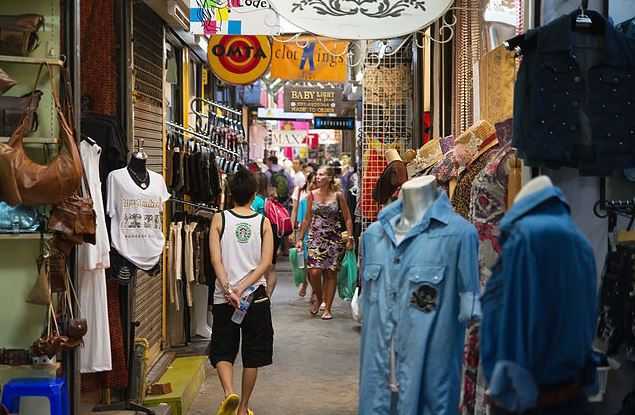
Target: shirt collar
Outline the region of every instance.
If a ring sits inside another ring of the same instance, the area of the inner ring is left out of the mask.
[[[427,229],[431,220],[435,220],[446,225],[449,224],[450,218],[453,211],[447,195],[443,190],[437,190],[438,196],[433,204],[426,212],[418,224],[413,227],[404,240],[415,234],[422,232]],[[391,238],[395,242],[395,236],[393,227],[391,220],[402,213],[403,207],[403,203],[400,199],[384,207],[378,216],[378,220]]]
[[[548,187],[535,193],[530,194],[517,201],[503,218],[500,225],[502,231],[507,231],[512,227],[514,223],[537,208],[541,205],[549,201],[556,201],[562,204],[570,212],[570,208],[561,190],[557,187],[553,186]]]
[[[537,28],[538,40],[538,51],[550,53],[550,52],[567,51],[573,54],[574,50],[574,42],[576,34],[572,29],[579,11],[577,9],[571,13],[564,15],[543,27]],[[594,25],[604,25],[603,33],[605,41],[605,45],[604,49],[608,63],[619,64],[624,64],[624,57],[622,52],[620,52],[622,44],[618,38],[620,35],[611,22],[606,20],[601,14],[592,10],[588,10],[584,13],[591,18]]]

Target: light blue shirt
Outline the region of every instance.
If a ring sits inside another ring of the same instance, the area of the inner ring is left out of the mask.
[[[394,226],[402,211],[402,201],[395,201],[380,212],[378,220],[370,226],[363,236],[363,280],[361,302],[363,315],[359,415],[454,415],[459,414],[460,385],[466,321],[480,317],[479,292],[478,240],[476,228],[453,211],[445,192],[439,192],[439,196],[420,221],[399,244],[396,240]]]
[[[595,380],[595,370],[592,363],[592,349],[597,317],[596,265],[592,248],[570,216],[570,210],[560,190],[554,186],[519,199],[501,221],[501,237],[502,253],[482,296],[483,318],[481,326],[481,355],[484,374],[489,384],[489,392],[493,399],[509,411],[522,412],[535,407],[540,387],[568,383],[578,383],[592,391]]]

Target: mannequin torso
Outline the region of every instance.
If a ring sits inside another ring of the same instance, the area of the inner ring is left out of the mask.
[[[402,213],[395,226],[395,234],[398,242],[401,242],[415,225],[419,223],[429,208],[437,198],[437,184],[435,176],[422,176],[406,182],[401,189],[400,195],[403,205]]]
[[[134,154],[130,159],[127,168],[131,178],[140,188],[145,189],[149,186],[150,178],[149,174],[146,167],[146,159],[137,157],[137,154]]]

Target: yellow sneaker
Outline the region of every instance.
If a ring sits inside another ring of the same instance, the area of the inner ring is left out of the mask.
[[[219,407],[216,415],[235,415],[239,405],[240,399],[238,395],[234,394],[229,394],[224,400]]]

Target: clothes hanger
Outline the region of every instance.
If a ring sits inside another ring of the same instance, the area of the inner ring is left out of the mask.
[[[588,0],[582,0],[580,5],[578,14],[575,20],[575,30],[587,30],[593,28],[593,21],[590,16],[587,15],[586,12],[588,9]]]

